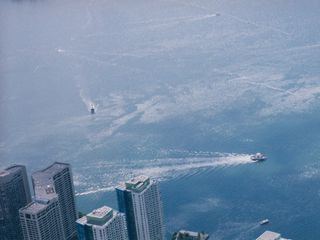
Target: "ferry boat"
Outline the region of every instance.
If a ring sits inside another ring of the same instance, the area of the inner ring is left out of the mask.
[[[95,114],[95,110],[94,105],[91,105],[90,113],[93,114]]]
[[[257,153],[253,155],[249,158],[253,161],[263,161],[267,159],[267,158],[264,154],[260,153]]]
[[[260,225],[264,225],[269,223],[269,219],[265,219],[259,222]]]

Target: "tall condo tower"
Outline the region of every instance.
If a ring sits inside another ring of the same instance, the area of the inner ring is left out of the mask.
[[[56,162],[48,167],[40,171],[36,172],[32,175],[32,181],[35,192],[36,198],[38,194],[38,188],[40,192],[48,185],[53,187],[55,192],[58,196],[59,204],[63,221],[64,234],[66,239],[69,240],[77,239],[76,225],[77,215],[76,209],[74,188],[71,167],[70,165],[65,163]]]
[[[19,209],[31,202],[31,198],[27,175],[25,166],[18,165],[14,165],[0,172],[0,240],[19,240],[23,239],[23,236],[20,224],[19,217]]]
[[[20,220],[25,240],[66,240],[64,233],[63,224],[58,196],[55,192],[54,187],[49,184],[46,186],[36,188],[36,199],[25,207],[20,209]]]
[[[125,217],[123,213],[120,213],[106,206],[100,208],[93,211],[87,215],[77,220],[77,224],[78,238],[80,240],[128,240],[127,230]]]
[[[163,217],[162,204],[158,185],[156,181],[146,176],[140,176],[135,178],[134,178],[127,182],[116,188],[119,211],[126,214],[127,226],[130,240],[164,240],[164,232]]]

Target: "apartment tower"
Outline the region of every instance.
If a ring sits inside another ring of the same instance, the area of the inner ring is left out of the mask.
[[[35,192],[37,198],[37,188],[41,192],[43,188],[49,185],[53,187],[54,190],[58,197],[59,206],[61,210],[62,219],[63,223],[64,235],[67,240],[72,240],[77,239],[76,224],[77,217],[74,188],[71,167],[70,165],[65,163],[56,162],[46,168],[33,174],[32,175],[32,181]]]
[[[20,224],[19,217],[19,209],[31,202],[31,198],[27,175],[25,166],[19,165],[14,165],[0,172],[0,240],[22,240],[23,236]]]
[[[125,215],[114,210],[106,206],[100,208],[93,211],[87,215],[77,220],[77,224],[78,238],[80,240],[128,240],[128,236],[126,224]]]
[[[148,176],[141,176],[134,178],[127,182],[116,188],[119,211],[126,214],[127,226],[130,240],[164,240],[164,230],[163,219],[162,204],[158,184],[155,180],[151,180]]]
[[[37,186],[36,193],[36,199],[25,207],[21,208],[19,212],[20,214],[20,220],[24,237],[25,240],[66,240],[65,236],[61,211],[60,204],[58,199],[58,195],[56,194],[53,186],[49,184],[45,186]]]

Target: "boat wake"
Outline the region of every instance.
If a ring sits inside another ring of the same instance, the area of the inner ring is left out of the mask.
[[[86,94],[84,94],[82,89],[80,89],[79,94],[81,99],[86,106],[88,110],[88,111],[92,113],[92,109],[94,109],[96,111],[98,106],[95,102],[86,96],[84,95]]]
[[[116,162],[112,163],[108,162],[99,162],[95,168],[85,166],[80,169],[80,172],[76,172],[75,177],[75,184],[78,191],[76,195],[80,196],[92,194],[100,192],[112,191],[120,182],[142,174],[150,176],[160,181],[163,181],[185,177],[189,177],[193,175],[198,174],[217,168],[222,168],[254,163],[250,159],[250,155],[246,154],[224,153],[213,153],[213,155],[209,157],[202,157],[172,158],[145,160],[141,160],[129,162]],[[95,176],[88,180],[87,175]],[[91,170],[96,174],[89,174]]]

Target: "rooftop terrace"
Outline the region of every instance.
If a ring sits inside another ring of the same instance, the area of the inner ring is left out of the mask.
[[[172,239],[173,240],[207,240],[209,239],[209,235],[205,233],[201,232],[195,232],[183,230],[178,231],[180,232],[175,233]]]
[[[24,213],[32,214],[36,214],[44,210],[47,206],[47,204],[37,202],[33,202],[29,204],[21,209]]]
[[[281,238],[281,234],[274,232],[269,231],[265,231],[261,236],[256,239],[257,240],[280,240]]]
[[[58,173],[65,169],[70,167],[70,165],[66,163],[56,162],[53,163],[53,164],[46,168],[41,171],[41,172],[45,172],[46,173],[51,174],[53,175]]]
[[[88,224],[97,225],[101,226],[105,224],[114,216],[114,212],[112,208],[105,206],[102,207],[94,210],[92,212],[81,218],[77,220],[78,223],[83,224]]]
[[[133,178],[125,183],[125,186],[127,190],[131,190],[136,192],[140,192],[144,190],[150,183],[150,178],[146,176],[140,175],[142,176],[140,176]]]

